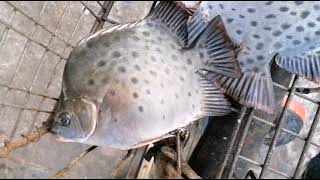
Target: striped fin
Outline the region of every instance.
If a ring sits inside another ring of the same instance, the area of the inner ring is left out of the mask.
[[[181,2],[169,1],[160,1],[149,15],[146,20],[157,24],[163,24],[171,33],[175,35],[178,40],[179,44],[183,47],[187,45],[188,43],[187,23],[188,17],[189,19],[188,11]]]
[[[275,114],[275,100],[273,86],[271,78],[269,71],[265,70],[265,75],[260,74],[262,73],[246,72],[239,78],[232,78],[220,75],[211,74],[209,73],[205,74],[205,78],[211,80],[227,94],[240,103],[249,107],[252,107],[261,110],[270,114]]]
[[[319,54],[313,53],[315,54],[310,54],[298,56],[291,56],[293,57],[287,56],[281,56],[277,55],[275,59],[277,64],[282,68],[292,73],[296,74],[314,82],[319,83],[320,83],[320,54]]]
[[[210,22],[206,29],[201,35],[199,39],[196,43],[196,45],[200,52],[204,51],[205,55],[205,63],[202,69],[211,72],[221,74],[225,76],[236,78],[236,77],[240,77],[241,73],[240,67],[237,58],[237,48],[228,36],[221,18],[219,15]]]
[[[200,73],[196,73],[199,75],[199,79],[201,90],[203,97],[202,101],[201,102],[202,106],[201,110],[203,115],[206,116],[222,116],[230,113],[231,111],[231,105],[230,103],[220,89],[206,79]]]

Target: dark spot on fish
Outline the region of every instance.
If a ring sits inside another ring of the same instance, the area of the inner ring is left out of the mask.
[[[110,80],[111,79],[107,76],[107,77],[104,78],[100,81],[104,84],[108,84]]]
[[[291,27],[291,25],[287,23],[283,23],[281,26],[282,29],[285,30]]]
[[[193,103],[192,106],[193,110],[195,107],[195,105]]]
[[[112,52],[112,56],[115,58],[119,58],[121,55],[121,53],[117,51],[113,51],[115,52]]]
[[[171,57],[173,61],[177,61],[178,57],[177,56],[173,54],[172,56],[171,54]]]
[[[238,35],[242,34],[242,31],[240,30],[236,30],[236,32]]]
[[[224,9],[224,6],[221,4],[219,4],[220,8],[223,9]]]
[[[132,83],[137,84],[138,83],[138,79],[136,77],[132,77],[131,80]]]
[[[116,118],[114,118],[114,122],[117,122],[119,120]]]
[[[156,50],[157,52],[161,53],[162,52],[160,48],[157,47]]]
[[[164,84],[162,83],[160,83],[160,87],[163,88],[164,88]]]
[[[256,10],[252,8],[248,8],[247,11],[250,13],[254,13]]]
[[[301,32],[304,31],[304,28],[301,26],[297,26],[296,29],[297,32]]]
[[[314,46],[309,46],[311,47],[308,49],[312,50],[316,48]]]
[[[161,37],[157,37],[158,41],[161,42],[162,42],[162,38]]]
[[[175,98],[178,99],[179,97],[177,93],[175,93]]]
[[[187,71],[187,67],[183,65],[182,68],[182,70]]]
[[[199,90],[194,91],[196,92],[197,95],[199,92]]]
[[[150,35],[150,33],[146,31],[144,31],[143,34],[144,36],[149,37]]]
[[[187,64],[190,65],[192,65],[192,60],[188,58],[187,60]]]
[[[118,79],[114,79],[114,82],[117,84],[119,84],[120,81]]]
[[[239,18],[243,18],[242,19],[246,17],[242,15],[239,15]]]
[[[315,33],[318,37],[320,35],[320,31],[315,31]]]
[[[209,8],[210,10],[214,8],[213,7],[212,5],[209,5]]]
[[[273,14],[270,14],[265,17],[267,19],[273,19],[277,17]]]
[[[148,84],[149,84],[149,81],[148,80],[144,80],[145,83]]]
[[[229,23],[233,22],[234,19],[232,18],[228,18],[227,21]]]
[[[265,5],[269,5],[273,4],[273,1],[269,1],[265,3]]]
[[[164,100],[162,98],[160,102],[162,104],[164,104]]]
[[[203,52],[199,52],[199,55],[201,59],[204,58],[204,53]]]
[[[107,65],[106,64],[106,62],[104,61],[99,61],[97,65],[100,67]]]
[[[104,47],[110,47],[110,46],[109,42],[104,42],[102,43]]]
[[[136,58],[139,56],[139,53],[135,51],[132,51],[132,55],[135,59]]]
[[[310,22],[307,24],[309,28],[310,26],[312,28],[316,26],[316,24],[312,22]]]
[[[310,38],[309,37],[305,37],[304,40],[306,41],[310,41]]]
[[[299,45],[301,42],[302,41],[297,40],[293,40],[293,44],[295,45]]]
[[[95,83],[93,79],[89,79],[91,80],[88,80],[88,84],[90,85],[94,85],[94,83]]]
[[[144,110],[145,109],[141,106],[138,107],[139,112],[143,112]]]
[[[267,74],[263,72],[262,74],[261,72],[261,76],[265,77],[266,75]]]
[[[257,73],[258,71],[259,73],[259,68],[257,67],[253,67],[253,72]]]
[[[135,99],[138,98],[138,94],[135,92],[134,91],[133,96]]]
[[[132,37],[134,41],[139,41],[141,39],[137,36],[135,35]]]
[[[146,50],[149,50],[151,48],[147,45],[145,45]]]
[[[282,33],[282,32],[278,30],[276,31],[275,31],[271,34],[274,34],[272,35],[276,37],[281,35]]]
[[[150,72],[149,70],[150,74],[156,77],[157,75],[158,74],[154,71],[150,70]]]
[[[265,30],[270,31],[273,29],[270,27],[264,27]]]
[[[162,118],[165,119],[165,115],[164,114]]]
[[[282,46],[283,45],[279,42],[278,42],[274,44],[274,47],[277,48],[281,48]]]
[[[153,27],[154,25],[152,22],[148,21],[147,24],[149,27]]]
[[[114,36],[113,40],[115,41],[119,41],[120,39],[120,37],[118,36]]]
[[[191,97],[191,92],[188,92],[188,96]]]
[[[298,13],[294,11],[292,11],[294,12],[289,12],[291,13],[289,14],[294,16]]]
[[[258,55],[257,58],[257,60],[261,61],[264,60],[264,56],[260,55]]]
[[[121,66],[119,68],[118,66],[118,71],[121,73],[125,73],[126,71],[125,67]]]
[[[156,62],[157,61],[155,57],[153,56],[150,57],[153,62]]]
[[[307,18],[307,16],[311,13],[308,11],[303,11],[302,13],[301,11],[300,17],[303,19]]]
[[[260,39],[260,36],[256,34],[254,34],[253,37],[257,39]]]
[[[320,10],[320,5],[316,4],[312,7],[316,10]]]
[[[297,5],[302,5],[303,3],[303,1],[295,1],[293,2]]]
[[[263,48],[264,44],[262,43],[257,43],[256,48],[257,50],[261,50]]]
[[[176,46],[174,44],[170,43],[170,47],[173,49],[176,49]]]
[[[256,21],[252,21],[251,24],[251,26],[255,27],[255,25],[256,27],[258,23]]]
[[[134,65],[134,68],[138,71],[142,70],[141,69],[139,65]]]
[[[150,95],[151,93],[152,92],[148,89],[147,88],[146,93]]]
[[[283,6],[282,8],[281,6],[279,10],[282,12],[286,12],[290,9],[287,7]]]
[[[249,58],[246,60],[248,64],[251,64],[255,61],[253,59]]]
[[[292,36],[291,35],[287,35],[286,38],[288,39],[292,39]]]
[[[184,79],[181,75],[179,78],[183,83]]]

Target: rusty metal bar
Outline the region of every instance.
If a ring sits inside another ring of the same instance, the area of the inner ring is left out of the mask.
[[[317,125],[319,121],[320,115],[320,107],[319,105],[314,119],[308,134],[308,136],[307,138],[298,162],[298,164],[294,173],[293,179],[297,179],[299,175],[300,176],[303,166],[303,163],[306,157],[306,153],[310,147],[312,140],[312,138],[315,132]]]
[[[250,126],[253,120],[254,111],[255,110],[251,108],[249,111],[249,115],[247,119],[246,120],[245,125],[240,137],[237,147],[236,152],[234,154],[230,169],[229,170],[227,177],[229,180],[232,177],[236,164],[242,148],[244,142]]]
[[[226,153],[222,164],[220,165],[219,170],[216,176],[216,179],[221,179],[222,175],[227,164],[227,162],[231,154],[232,149],[236,140],[237,135],[239,132],[240,126],[243,119],[245,115],[247,109],[245,106],[241,108],[241,110],[239,118],[237,120],[238,123],[236,125],[233,131],[230,142],[228,145]]]
[[[272,138],[271,144],[269,148],[268,152],[263,165],[262,168],[261,172],[259,176],[259,179],[261,179],[264,177],[267,170],[269,166],[269,164],[271,160],[276,143],[282,129],[283,125],[286,121],[285,116],[284,116],[287,111],[287,110],[292,99],[293,93],[295,90],[295,86],[297,82],[298,78],[298,76],[295,76],[294,80],[287,99],[286,100],[285,104],[280,116],[280,119],[276,128],[275,133]]]

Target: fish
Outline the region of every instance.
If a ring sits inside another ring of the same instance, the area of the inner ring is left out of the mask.
[[[222,2],[216,1],[202,1],[188,23],[188,28],[189,46],[192,47],[194,43],[212,19],[220,19],[225,28],[229,37],[239,48],[237,56],[242,74],[240,78],[234,78],[212,73],[205,73],[204,75],[207,79],[212,81],[228,95],[241,104],[257,109],[261,110],[270,114],[275,114],[275,102],[274,91],[270,73],[270,64],[275,61],[280,67],[288,71],[299,75],[315,82],[320,83],[320,56],[317,52],[320,46],[320,2],[316,1],[229,1]]]
[[[63,72],[61,93],[51,130],[58,140],[66,142],[75,142],[106,147],[123,150],[137,148],[168,137],[173,137],[172,132],[206,116],[221,116],[230,113],[230,102],[220,89],[201,75],[200,71],[208,71],[231,77],[240,77],[241,73],[239,64],[236,59],[236,47],[225,33],[223,25],[215,20],[211,22],[192,48],[187,46],[188,42],[187,22],[190,16],[188,9],[179,2],[161,1],[156,6],[144,19],[128,23],[116,25],[107,29],[103,29],[89,35],[80,41],[69,56]],[[210,49],[215,47],[225,51],[221,52]]]

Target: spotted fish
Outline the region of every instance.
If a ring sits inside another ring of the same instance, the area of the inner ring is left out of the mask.
[[[51,130],[61,141],[71,141],[126,150],[148,144],[166,137],[173,131],[205,116],[217,116],[224,115],[230,112],[230,104],[219,88],[207,80],[201,75],[200,71],[208,71],[231,77],[240,77],[240,67],[236,60],[236,48],[226,34],[222,24],[214,20],[209,23],[209,27],[199,37],[193,48],[187,48],[188,41],[187,22],[189,17],[188,10],[181,3],[173,2],[160,2],[152,12],[144,19],[132,23],[117,25],[108,29],[103,29],[81,40],[71,53],[69,57],[64,70],[61,96]],[[209,49],[216,47],[225,49],[224,53]]]
[[[232,41],[240,47],[237,56],[241,69],[243,73],[241,78],[234,78],[208,73],[204,76],[208,79],[212,80],[229,95],[241,103],[250,107],[254,107],[269,113],[274,113],[275,106],[274,93],[270,73],[270,62],[274,58],[279,66],[289,71],[303,76],[315,82],[320,82],[320,57],[316,52],[320,46],[320,2],[316,1],[270,1],[266,2],[262,1],[229,1],[225,2],[211,1],[202,1],[188,25],[190,47],[202,33],[207,25],[214,19],[219,19],[224,25],[228,35]]]

